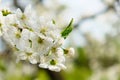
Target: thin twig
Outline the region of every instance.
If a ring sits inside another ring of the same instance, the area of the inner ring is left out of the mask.
[[[16,8],[20,8],[23,12],[24,10],[24,9],[18,2],[18,0],[13,0],[13,3]]]
[[[79,27],[82,23],[89,19],[93,19],[94,18],[107,12],[110,10],[114,10],[114,6],[110,5],[106,8],[106,9],[96,14],[89,16],[84,17],[77,22],[74,26],[74,28],[75,28]]]

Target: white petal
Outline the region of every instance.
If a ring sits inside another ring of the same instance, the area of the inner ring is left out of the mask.
[[[22,14],[23,14],[21,10],[19,9],[17,9],[16,14],[18,18],[21,18]]]
[[[65,61],[65,57],[63,56],[59,57],[58,58],[59,63],[64,63]]]
[[[59,57],[63,56],[64,52],[62,48],[57,48],[57,52],[56,53],[58,56]]]
[[[38,67],[44,68],[48,68],[48,64],[44,63],[42,63],[38,65],[40,66]]]
[[[28,57],[28,58],[30,62],[30,63],[35,64],[37,64],[38,60],[37,62],[37,55],[38,54],[34,53],[32,55]]]
[[[66,69],[66,66],[63,64],[58,64],[57,66],[61,67],[61,69]]]
[[[54,66],[49,66],[49,68],[48,66],[49,70],[53,71],[60,72],[61,68],[60,70],[60,67]]]
[[[32,11],[33,13],[31,5],[28,5],[25,9],[24,14],[26,15],[24,16],[31,17],[32,15]]]
[[[74,48],[69,48],[68,51],[68,55],[70,56],[74,56],[75,50],[74,52]]]
[[[31,64],[37,64],[37,59],[34,58],[34,57],[30,57],[28,58]]]
[[[27,55],[24,53],[17,53],[19,54],[18,57],[20,60],[26,60],[27,59]]]
[[[65,38],[62,38],[58,39],[57,44],[56,42],[55,46],[58,47],[63,45],[65,40],[63,39]]]

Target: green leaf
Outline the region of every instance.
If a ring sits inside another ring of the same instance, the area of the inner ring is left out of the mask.
[[[64,37],[65,40],[66,38],[72,30],[73,28],[73,24],[72,26],[73,22],[73,18],[72,18],[68,26],[61,32],[61,36]]]

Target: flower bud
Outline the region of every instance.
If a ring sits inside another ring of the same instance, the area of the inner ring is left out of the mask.
[[[67,48],[69,49],[64,49],[64,54],[65,54],[71,57],[74,56],[75,50],[74,52],[74,48]]]

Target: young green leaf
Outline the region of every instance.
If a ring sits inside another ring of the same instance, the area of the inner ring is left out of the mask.
[[[66,38],[72,30],[73,28],[73,24],[72,26],[73,22],[73,18],[72,18],[68,26],[61,32],[61,36],[64,37],[65,40]]]

